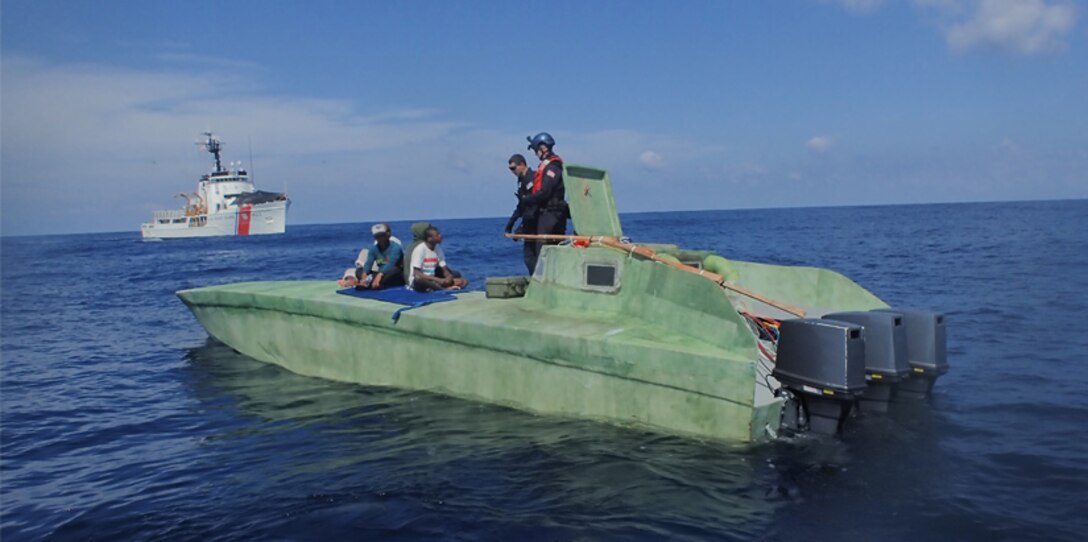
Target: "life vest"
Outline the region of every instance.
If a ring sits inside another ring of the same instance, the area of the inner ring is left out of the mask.
[[[536,171],[532,189],[533,194],[537,193],[541,190],[543,178],[547,166],[553,162],[555,162],[562,166],[563,162],[561,158],[557,155],[553,155],[541,162]]]

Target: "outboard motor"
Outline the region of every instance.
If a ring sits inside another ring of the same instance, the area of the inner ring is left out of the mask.
[[[866,390],[865,373],[865,345],[862,327],[852,323],[817,319],[782,320],[773,376],[798,399],[812,431],[825,434],[838,434],[858,395]]]
[[[925,310],[889,308],[876,310],[872,312],[889,312],[902,314],[906,328],[907,353],[912,376],[899,384],[897,398],[908,399],[925,399],[930,393],[938,377],[948,371],[949,367],[946,358],[946,337],[943,314]]]
[[[866,412],[887,412],[889,403],[896,393],[897,384],[910,377],[910,368],[907,347],[906,327],[902,313],[884,311],[854,311],[828,314],[822,318],[852,323],[864,326],[865,346],[865,363],[867,388],[860,398],[860,408]]]

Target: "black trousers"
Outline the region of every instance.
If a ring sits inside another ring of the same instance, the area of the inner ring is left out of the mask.
[[[377,289],[383,289],[396,286],[405,286],[402,268],[397,265],[389,274],[383,274],[381,286]],[[355,274],[355,275],[358,280],[362,279],[363,272],[362,268],[357,268]]]
[[[564,235],[566,231],[567,212],[563,211],[544,211],[538,216],[536,233],[542,235]],[[534,273],[536,264],[542,247],[546,244],[558,244],[559,241],[538,241],[533,243],[535,252],[532,266],[530,270],[530,274]]]
[[[540,250],[540,246],[537,242],[528,240],[523,240],[523,259],[529,275],[532,275]],[[537,221],[527,221],[523,220],[521,231],[527,234],[533,234],[537,233]]]

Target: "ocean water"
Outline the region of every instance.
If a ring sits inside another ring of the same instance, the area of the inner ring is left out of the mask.
[[[930,401],[855,420],[842,439],[805,437],[752,447],[703,442],[596,423],[542,416],[425,393],[335,383],[302,377],[242,356],[211,340],[173,293],[180,289],[245,280],[337,278],[368,238],[366,224],[294,226],[284,236],[142,242],[135,232],[1,239],[0,538],[7,540],[878,540],[1083,540],[1088,530],[1088,200],[1072,201],[665,213],[624,215],[625,232],[640,242],[673,242],[738,259],[829,267],[846,274],[893,305],[936,309],[947,313],[950,372],[940,379]],[[502,219],[442,220],[449,260],[479,287],[485,276],[521,273],[520,245],[501,237]],[[394,223],[394,231],[406,237],[408,223]]]

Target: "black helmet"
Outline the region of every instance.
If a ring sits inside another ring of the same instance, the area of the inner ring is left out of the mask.
[[[546,145],[550,151],[555,145],[555,140],[551,135],[545,132],[541,132],[534,136],[525,138],[529,141],[528,150],[534,150],[541,144]]]

